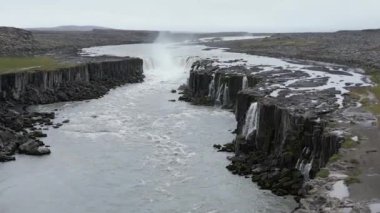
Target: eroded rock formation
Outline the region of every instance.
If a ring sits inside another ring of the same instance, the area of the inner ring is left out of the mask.
[[[237,121],[236,138],[231,144],[222,147],[216,146],[220,151],[235,151],[235,156],[230,158],[231,164],[227,167],[232,173],[251,177],[261,188],[270,189],[276,194],[281,195],[291,194],[298,195],[303,195],[303,181],[314,177],[319,170],[327,164],[331,156],[337,153],[344,138],[329,123],[341,108],[354,104],[347,99],[343,101],[338,97],[342,94],[334,88],[322,87],[329,80],[320,76],[311,77],[308,73],[301,70],[289,70],[279,67],[269,69],[264,67],[230,66],[219,67],[215,61],[209,60],[202,60],[194,63],[191,71],[188,86],[182,99],[198,104],[214,104],[227,108],[234,109]],[[326,71],[331,73],[331,69]]]

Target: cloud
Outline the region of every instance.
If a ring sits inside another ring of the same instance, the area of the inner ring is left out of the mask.
[[[0,9],[0,25],[24,27],[44,27],[62,25],[98,25],[117,28],[130,29],[136,29],[206,31],[231,31],[274,32],[305,31],[330,31],[346,29],[380,28],[380,14],[378,10],[380,6],[380,0],[320,0],[316,1],[308,0],[187,0],[86,0],[32,0],[13,0],[2,3]]]

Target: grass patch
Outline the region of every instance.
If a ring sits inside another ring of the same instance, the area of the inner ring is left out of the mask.
[[[342,144],[341,145],[342,148],[349,149],[356,147],[358,144],[359,143],[354,141],[350,138],[346,138]]]
[[[356,176],[350,176],[348,177],[344,180],[344,181],[346,185],[349,185],[357,183],[361,183],[360,179]]]
[[[372,87],[361,87],[353,89],[351,95],[353,98],[358,99],[362,103],[364,108],[373,113],[376,115],[380,115],[380,69],[370,68],[372,69],[367,69],[367,73],[370,77],[371,81],[375,83],[376,85]],[[369,95],[369,94],[372,94],[377,100],[378,101],[370,100]]]
[[[48,57],[0,57],[0,74],[15,72],[25,71],[42,70],[53,70],[59,68],[65,67],[69,66],[59,62],[55,59]]]
[[[330,163],[336,162],[343,157],[342,156],[341,154],[335,154],[331,156],[329,160]]]
[[[369,74],[372,81],[378,85],[375,86],[370,88],[370,91],[375,95],[378,100],[380,100],[380,69],[372,69],[368,71],[368,75]]]
[[[323,168],[321,169],[320,170],[316,175],[318,177],[323,178],[327,178],[328,177],[330,173],[328,169]]]
[[[345,180],[345,184],[347,185],[356,184],[354,183],[359,183],[362,181],[359,178],[359,176],[361,173],[360,169],[356,167],[354,168],[353,168],[349,171],[349,175]]]

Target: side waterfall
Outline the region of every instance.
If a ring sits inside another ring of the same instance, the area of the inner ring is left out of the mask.
[[[244,76],[242,80],[242,90],[249,88],[248,87],[248,80],[247,76]]]
[[[251,104],[248,111],[247,112],[244,126],[243,127],[242,134],[247,140],[249,136],[249,135],[253,133],[257,128],[258,118],[258,106],[257,102],[255,102]]]
[[[224,87],[223,96],[223,106],[228,106],[230,101],[229,92],[229,88],[226,84]]]
[[[221,84],[219,87],[219,88],[216,94],[216,98],[215,103],[218,105],[222,104],[222,99],[223,93],[222,93],[224,86],[224,84]]]
[[[296,169],[298,169],[304,177],[305,182],[306,181],[310,179],[310,176],[309,176],[312,166],[314,158],[313,160],[312,158],[310,162],[308,162],[307,159],[302,160],[302,158],[303,154],[307,155],[311,152],[310,151],[309,149],[305,147],[302,152],[300,157],[297,162],[296,167]]]
[[[215,74],[213,74],[212,77],[212,79],[209,85],[209,92],[208,97],[211,97],[209,98],[214,99],[215,95]]]

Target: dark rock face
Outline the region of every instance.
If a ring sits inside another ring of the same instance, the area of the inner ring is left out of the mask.
[[[308,91],[307,96],[301,91],[292,92],[285,89],[275,96],[270,95],[276,90],[276,86],[272,87],[268,85],[278,85],[289,79],[295,79],[306,77],[306,73],[277,68],[272,71],[259,72],[256,68],[246,68],[242,66],[233,66],[225,68],[214,67],[212,61],[204,60],[195,63],[192,67],[187,90],[184,95],[187,100],[196,103],[205,103],[199,100],[207,100],[207,104],[216,104],[228,108],[234,108],[237,123],[236,138],[232,143],[224,146],[214,145],[219,151],[226,151],[235,152],[235,157],[230,158],[231,164],[226,168],[234,174],[249,176],[263,189],[269,189],[278,195],[302,195],[303,182],[315,176],[319,169],[325,166],[332,155],[338,152],[343,138],[329,129],[328,122],[334,111],[338,109],[335,99],[336,91],[332,89],[316,91]],[[298,81],[297,87],[321,86],[320,81],[318,80]],[[322,83],[327,79],[321,79]]]
[[[143,81],[142,59],[128,58],[117,61],[109,61],[76,66],[69,68],[65,68],[54,71],[44,71],[15,73],[0,75],[0,100],[10,100],[24,104],[44,104],[62,101],[76,101],[88,99],[97,98],[105,94],[111,88],[127,83],[134,83]]]
[[[222,69],[212,66],[212,61],[206,60],[202,61],[198,61],[193,64],[189,79],[187,95],[191,97],[192,102],[196,103],[205,104],[204,103],[221,105],[225,108],[233,108],[236,101],[237,93],[243,89],[243,82],[244,74],[248,71],[243,67],[237,67]],[[254,80],[250,79],[247,79],[247,86],[250,84],[254,84]],[[231,73],[231,69],[234,69],[235,73]]]
[[[247,153],[252,151],[262,153],[266,155],[265,164],[271,167],[286,168],[301,168],[310,163],[310,168],[307,172],[310,177],[314,177],[318,170],[326,164],[331,156],[338,152],[342,138],[335,134],[331,133],[327,127],[326,121],[322,120],[316,120],[314,117],[303,114],[299,114],[292,112],[288,109],[280,106],[272,99],[261,98],[257,100],[257,125],[255,130],[243,140],[236,139],[237,146],[240,147],[240,152]],[[241,135],[244,127],[248,109],[247,105],[247,95],[239,94],[238,100],[236,117],[238,121],[238,131]]]
[[[84,65],[52,71],[46,71],[15,73],[0,76],[0,162],[10,161],[15,159],[12,155],[16,153],[32,155],[43,155],[50,154],[50,149],[46,146],[38,138],[48,136],[40,130],[42,130],[41,126],[58,128],[64,124],[58,123],[54,124],[52,120],[55,116],[54,112],[48,113],[29,112],[24,110],[25,106],[36,104],[44,104],[63,101],[76,101],[101,97],[105,94],[112,88],[127,83],[137,83],[143,81],[143,60],[135,58],[123,58],[118,60],[89,63]],[[68,119],[61,123],[69,123]],[[36,125],[40,125],[37,129]]]

